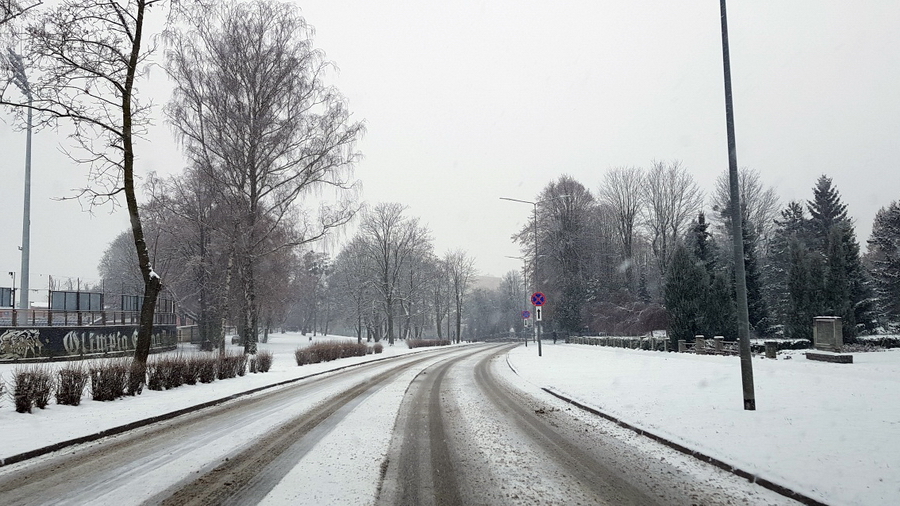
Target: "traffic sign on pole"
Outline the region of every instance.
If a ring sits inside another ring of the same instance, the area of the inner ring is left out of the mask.
[[[535,310],[535,313],[536,321],[542,321],[542,308],[541,306],[537,306]]]
[[[536,292],[532,294],[531,299],[532,304],[537,307],[544,305],[546,301],[545,295],[541,292]]]
[[[530,318],[531,314],[529,311],[525,310],[526,311],[522,311],[522,317],[523,319],[527,319]]]

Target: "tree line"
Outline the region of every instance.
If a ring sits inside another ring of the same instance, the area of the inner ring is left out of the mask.
[[[531,285],[548,294],[545,326],[568,333],[601,332],[616,334],[637,334],[666,327],[672,340],[692,340],[696,334],[717,335],[736,340],[737,327],[735,302],[728,178],[724,171],[717,179],[712,194],[704,195],[695,179],[680,162],[654,162],[648,168],[619,167],[608,170],[594,193],[567,174],[548,184],[536,197],[536,215],[513,236],[526,260]],[[877,214],[866,254],[862,253],[851,218],[832,179],[824,174],[815,181],[808,201],[793,201],[782,206],[774,189],[763,184],[758,171],[744,168],[739,171],[740,192],[750,324],[752,336],[812,339],[812,318],[822,315],[841,316],[845,338],[897,328],[900,280],[900,208],[895,201]],[[537,243],[537,267],[534,271],[535,239]]]

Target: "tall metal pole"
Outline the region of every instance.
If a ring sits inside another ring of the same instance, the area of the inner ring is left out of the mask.
[[[31,152],[33,119],[32,108],[33,98],[26,74],[22,57],[16,53],[12,49],[8,49],[8,60],[13,66],[13,79],[16,85],[26,97],[28,102],[27,115],[24,197],[23,228],[21,249],[22,253],[20,275],[21,290],[19,308],[28,310],[29,306],[29,277],[30,249],[30,211],[31,189]]]
[[[727,140],[729,155],[729,170],[733,248],[735,271],[739,344],[744,410],[756,410],[749,333],[749,321],[744,258],[742,217],[740,202],[733,109],[726,9],[726,0],[720,0],[725,92]]]
[[[536,294],[539,290],[538,285],[538,245],[537,222],[537,202],[532,202],[534,213],[534,244],[535,248],[534,253],[533,271],[534,281],[534,291]],[[541,334],[539,325],[542,325],[542,321],[537,321],[537,314],[538,308],[535,306],[535,332],[538,348],[538,353],[539,357],[542,356]]]
[[[29,275],[30,253],[30,212],[31,190],[31,157],[32,135],[32,96],[29,88],[27,94],[28,100],[26,146],[23,220],[22,243],[21,247],[22,251],[21,264],[20,287],[21,291],[20,296],[19,308],[23,310],[28,310],[30,306],[29,301]]]

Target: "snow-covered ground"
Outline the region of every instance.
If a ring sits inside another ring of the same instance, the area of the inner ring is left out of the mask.
[[[627,422],[829,504],[896,505],[900,498],[900,350],[854,354],[854,364],[834,364],[808,361],[801,352],[780,352],[777,360],[754,358],[757,411],[743,411],[739,360],[735,357],[699,356],[546,342],[539,358],[535,346],[513,348],[507,359],[527,388],[548,387]],[[52,402],[45,410],[35,409],[32,415],[15,413],[9,396],[0,401],[0,459],[5,457],[258,387],[346,365],[419,350],[409,350],[404,343],[385,347],[385,353],[297,367],[292,354],[297,346],[309,344],[308,338],[295,334],[276,334],[263,347],[276,355],[271,372],[159,392],[145,390],[142,395],[109,402],[95,402],[85,395],[81,407],[59,406]],[[381,456],[365,449],[383,449],[389,436],[387,432],[352,436],[357,456],[347,464],[373,463]],[[403,392],[396,388],[371,397],[364,412],[378,416],[378,426],[390,427],[395,412],[379,412],[373,403],[398,405]],[[326,498],[331,486],[340,486],[341,480],[304,485]],[[0,365],[0,375],[8,384],[16,365]],[[655,444],[644,438],[634,437],[636,444]],[[342,469],[327,469],[327,474],[341,474]],[[187,346],[181,352],[190,353],[193,347]],[[290,482],[303,482],[296,475]]]
[[[297,333],[271,334],[268,343],[260,343],[260,349],[271,350],[275,356],[270,372],[229,379],[218,380],[208,384],[185,385],[168,391],[154,391],[145,389],[141,395],[108,402],[93,401],[87,392],[80,406],[57,405],[53,399],[45,410],[34,408],[31,414],[15,413],[11,394],[0,399],[0,425],[3,435],[0,439],[0,459],[122,425],[228,396],[256,388],[344,366],[427,349],[422,347],[411,351],[402,341],[391,347],[384,342],[383,353],[343,359],[332,362],[305,365],[298,368],[293,353],[298,347],[317,342],[336,340],[355,340],[355,338],[319,335],[312,340]],[[0,364],[0,378],[7,384],[7,394],[11,387],[11,379],[15,368],[30,365]],[[179,351],[169,353],[196,353],[196,346],[181,343]],[[65,362],[50,362],[48,367],[61,367]],[[228,350],[237,352],[243,348],[228,345]]]
[[[900,350],[872,353],[855,353],[853,365],[808,361],[801,351],[779,353],[777,361],[756,357],[753,362],[757,411],[743,411],[740,365],[738,357],[703,356],[578,345],[544,343],[542,357],[538,357],[536,346],[515,348],[509,355],[509,362],[524,380],[538,387],[548,387],[638,427],[830,504],[888,505],[900,503]]]

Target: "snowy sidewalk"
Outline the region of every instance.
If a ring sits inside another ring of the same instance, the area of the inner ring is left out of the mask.
[[[743,411],[739,361],[737,357],[703,356],[578,345],[546,343],[539,358],[534,347],[518,347],[510,352],[509,362],[523,378],[538,387],[550,387],[576,400],[622,420],[829,504],[890,505],[900,500],[900,351],[854,354],[854,364],[832,364],[808,361],[800,352],[780,353],[778,360],[753,359],[757,411]]]

